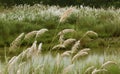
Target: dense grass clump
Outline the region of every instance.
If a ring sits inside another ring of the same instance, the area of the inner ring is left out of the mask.
[[[77,29],[75,30],[84,32],[88,30],[92,30],[98,33],[99,33],[99,37],[118,37],[120,32],[120,17],[119,19],[120,14],[120,10],[118,9],[110,8],[106,9],[100,8],[99,9],[87,7],[82,7],[80,8],[76,7],[72,7],[69,9],[69,7],[61,8],[58,6],[46,6],[38,4],[36,4],[32,6],[26,5],[13,6],[13,8],[11,9],[5,10],[2,12],[0,12],[0,32],[1,36],[0,37],[0,46],[8,46],[15,37],[22,32],[29,32],[33,30],[37,30],[42,28],[46,28],[50,30],[51,33],[48,33],[47,36],[50,36],[49,34],[53,34],[52,32],[56,31],[56,27],[58,30],[59,31],[66,28]],[[60,24],[61,20],[66,20],[61,23]],[[66,11],[66,14],[62,13],[65,11]],[[67,19],[63,18],[67,16]],[[58,24],[59,24],[59,28],[57,28]],[[64,16],[62,16],[62,17],[60,16],[64,14]],[[61,17],[61,19],[59,22],[60,17]],[[68,8],[68,11],[65,10],[67,10]],[[52,37],[48,37],[50,38]]]

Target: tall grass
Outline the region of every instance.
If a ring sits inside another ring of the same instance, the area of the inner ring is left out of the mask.
[[[61,8],[57,6],[45,6],[37,4],[33,6],[25,5],[21,6],[14,6],[13,9],[12,9],[7,12],[1,12],[0,23],[1,23],[0,28],[1,28],[0,45],[6,46],[6,44],[11,44],[9,48],[9,53],[6,52],[7,49],[5,47],[5,57],[4,57],[6,62],[2,63],[0,59],[0,74],[120,74],[120,69],[119,64],[120,66],[119,53],[119,49],[110,50],[114,46],[118,47],[119,45],[119,38],[117,38],[114,43],[110,40],[113,39],[107,40],[110,38],[102,39],[102,37],[113,37],[119,36],[119,28],[120,28],[119,24],[120,24],[119,20],[120,20],[119,16],[120,11],[119,9],[109,8],[105,10],[106,9],[98,9],[86,7],[77,8],[79,7],[73,7],[69,9],[69,7]],[[10,52],[15,53],[10,57],[8,56],[12,53]],[[44,53],[47,49],[47,53],[45,55]],[[53,48],[49,48],[50,45]],[[5,39],[8,37],[9,40]],[[60,17],[60,15],[64,15]],[[20,34],[18,37],[18,33]],[[24,48],[22,47],[25,46]]]
[[[1,71],[1,73],[6,74],[98,74],[96,73],[105,74],[111,74],[115,73],[118,74],[120,73],[120,69],[119,65],[120,65],[118,58],[119,56],[113,54],[115,53],[109,54],[107,54],[111,52],[107,50],[109,49],[108,48],[103,52],[99,52],[100,54],[96,54],[99,53],[97,52],[88,48],[83,49],[79,48],[82,46],[81,43],[81,37],[80,39],[73,43],[71,49],[68,50],[70,51],[65,51],[61,53],[58,52],[59,49],[63,48],[63,45],[65,49],[69,48],[64,45],[65,40],[62,44],[59,44],[53,47],[55,50],[56,48],[54,57],[52,51],[48,51],[47,54],[44,55],[43,51],[41,50],[45,50],[42,48],[42,44],[41,42],[38,46],[36,39],[33,43],[32,46],[27,48],[17,55],[10,58],[8,62],[7,59],[6,60],[6,62],[3,67],[2,65],[0,68],[2,68]],[[21,37],[23,33],[22,33],[12,42],[14,43],[17,39],[19,42],[19,38],[21,38]],[[90,32],[90,34],[96,35],[98,36],[98,34],[92,31],[88,31],[87,33]],[[35,39],[38,34],[36,33],[34,37]],[[41,30],[37,31],[35,31],[39,33],[40,31]],[[85,33],[82,38],[86,36],[84,36],[85,34],[87,36]],[[40,29],[43,30],[47,30],[45,29]],[[24,38],[22,37],[23,41],[25,37]],[[20,39],[20,43],[22,43],[21,41]],[[67,53],[67,57],[66,55],[65,53]],[[67,32],[65,31],[67,34],[68,30]],[[60,33],[61,32],[57,33],[60,34]],[[63,34],[65,32],[61,33]],[[115,49],[114,51],[116,51]],[[120,54],[119,52],[118,54]],[[4,57],[6,58],[8,57]],[[43,32],[42,33],[43,35]],[[14,44],[13,45],[14,47]],[[109,52],[106,52],[107,51]]]
[[[61,8],[58,6],[46,6],[38,4],[36,4],[32,6],[28,5],[25,5],[13,6],[13,8],[6,11],[0,12],[0,30],[1,28],[0,34],[2,35],[0,38],[0,45],[3,46],[7,45],[16,37],[16,33],[17,35],[20,33],[24,31],[25,32],[29,32],[34,30],[38,30],[41,28],[46,28],[51,30],[52,31],[46,36],[50,36],[49,34],[53,34],[54,35],[52,32],[56,30],[57,26],[59,23],[60,16],[67,10],[68,10],[71,8],[73,9],[70,11],[70,15],[68,15],[67,19],[64,20],[67,20],[60,24],[59,29],[56,31],[59,31],[63,29],[68,28],[77,29],[77,31],[83,30],[82,31],[92,30],[98,33],[100,37],[110,37],[115,36],[113,37],[119,36],[120,28],[119,23],[120,25],[119,19],[120,21],[119,15],[120,17],[120,9],[109,8],[107,9],[99,8],[99,9],[87,7],[69,7]],[[9,36],[9,40],[7,37],[5,36]],[[52,37],[48,37],[50,38]]]
[[[26,51],[24,51],[19,54],[19,55],[12,57],[8,63],[4,64],[4,66],[0,66],[1,73],[6,74],[94,74],[98,73],[103,74],[118,74],[120,73],[120,69],[119,64],[120,66],[119,56],[116,56],[112,54],[110,55],[104,55],[103,53],[101,54],[95,54],[98,52],[92,52],[94,53],[89,52],[89,55],[76,60],[76,61],[72,63],[72,55],[65,57],[67,56],[60,56],[62,55],[58,53],[58,54],[53,55],[53,53],[52,52],[48,52],[48,53],[44,55],[42,52],[38,54],[31,54],[29,55],[33,55],[28,58],[27,57],[28,52],[24,53]],[[93,68],[88,70],[88,68],[89,68],[91,67]],[[108,53],[110,52],[106,52],[104,53]],[[94,69],[93,67],[94,65]]]

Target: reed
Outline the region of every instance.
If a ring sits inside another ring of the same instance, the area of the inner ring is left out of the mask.
[[[116,62],[112,61],[108,61],[104,63],[103,63],[101,67],[101,68],[105,68],[112,64],[117,65]]]
[[[95,74],[103,72],[107,72],[107,70],[105,69],[94,69],[91,74]]]
[[[63,35],[69,33],[74,33],[76,31],[73,29],[65,29],[61,31],[57,34],[59,35]]]
[[[9,51],[10,52],[15,52],[21,44],[24,37],[24,33],[22,33],[10,44]]]
[[[44,29],[39,29],[41,30],[37,31],[35,39],[39,37],[47,31],[49,30],[45,28],[42,28]]]
[[[66,47],[62,44],[57,44],[59,45],[55,45],[52,49],[54,50],[55,49],[65,48]]]
[[[80,46],[80,40],[78,40],[78,42],[77,40],[73,46],[72,45],[71,52],[72,54],[77,52],[79,50]]]
[[[62,74],[67,74],[73,69],[74,65],[75,64],[70,64],[72,65],[69,65],[63,69],[63,70]]]
[[[81,52],[87,52],[91,50],[90,48],[85,48],[81,50],[79,51]]]
[[[88,31],[81,37],[80,41],[81,40],[83,39],[87,36],[91,38],[97,38],[98,36],[98,35],[96,32],[92,31]]]
[[[91,73],[95,68],[95,66],[91,66],[86,69],[84,74],[91,74]]]
[[[77,54],[73,56],[72,61],[72,63],[76,61],[77,59],[86,55],[88,55],[88,53],[86,52],[78,52]]]
[[[71,51],[66,51],[61,54],[62,57],[69,56],[71,55]]]
[[[66,40],[63,42],[64,47],[65,46],[66,47],[73,43],[75,43],[76,39],[70,38]]]
[[[38,51],[36,52],[40,53],[42,50],[42,43],[40,43],[38,47]]]
[[[59,43],[62,44],[63,44],[64,40],[64,35],[60,35],[59,39]]]
[[[27,41],[31,40],[32,39],[36,36],[37,32],[38,31],[32,31],[28,33],[25,35],[25,36],[24,40]]]
[[[60,53],[58,53],[56,59],[55,63],[56,63],[57,68],[59,68],[61,61],[62,58],[61,57]]]
[[[66,10],[60,17],[60,18],[59,22],[62,23],[63,22],[69,17],[73,10],[73,8],[70,8]]]

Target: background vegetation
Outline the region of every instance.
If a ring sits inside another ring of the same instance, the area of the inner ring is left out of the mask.
[[[69,7],[63,8],[58,7],[60,6],[46,6],[38,4],[37,4],[33,6],[25,5],[14,6],[13,9],[11,9],[5,10],[0,13],[0,35],[1,33],[0,40],[0,46],[9,46],[9,45],[16,37],[17,36],[22,32],[27,33],[34,30],[38,30],[42,28],[46,28],[51,31],[47,32],[44,37],[46,39],[40,39],[44,42],[50,42],[52,38],[51,35],[54,35],[54,33],[56,30],[57,26],[59,23],[60,15]],[[71,28],[77,30],[79,34],[80,35],[75,37],[78,38],[83,34],[80,33],[84,33],[89,30],[92,30],[98,33],[100,38],[113,37],[119,37],[120,35],[120,14],[120,9],[116,9],[112,8],[104,9],[103,8],[99,9],[87,7],[80,7],[82,8],[73,7],[73,10],[71,14],[66,21],[60,24],[59,27],[58,31],[59,31],[66,28]]]
[[[100,1],[96,0],[73,0],[75,1],[71,0],[67,1],[68,0],[28,0],[30,1],[26,0],[8,0],[10,1],[6,0],[1,0],[0,3],[5,6],[10,6],[22,4],[28,4],[32,5],[37,3],[41,3],[49,5],[56,5],[65,6],[78,5],[78,6],[81,5],[95,7],[99,8],[97,7],[108,7],[113,6],[119,8],[120,6],[120,1],[118,0],[98,0]]]

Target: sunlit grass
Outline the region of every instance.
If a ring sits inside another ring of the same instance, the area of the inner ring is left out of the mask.
[[[119,19],[120,13],[120,9],[116,9],[112,8],[104,9],[102,8],[98,9],[87,7],[67,7],[61,8],[58,6],[46,6],[38,4],[36,4],[32,6],[26,5],[15,6],[11,9],[10,9],[6,12],[0,12],[0,31],[1,29],[0,34],[1,34],[0,39],[0,46],[4,47],[4,52],[2,47],[0,53],[2,53],[2,56],[0,58],[0,74],[99,74],[95,72],[99,72],[101,74],[120,74],[120,69],[119,64],[120,66],[119,54],[120,56],[119,49],[120,41],[118,36],[120,35],[120,17]],[[104,66],[107,68],[104,68],[100,67],[105,63],[110,61],[114,64],[108,64],[111,66]],[[93,67],[93,70],[91,70],[87,72],[86,71],[89,67]],[[20,33],[25,34],[21,36],[17,38],[18,34],[22,34]],[[62,55],[62,54],[67,51],[67,52],[63,57]],[[70,39],[70,41],[66,42],[65,41],[67,40]],[[82,51],[85,49],[89,49],[89,52],[88,50]],[[71,9],[72,8],[69,13],[69,8]],[[63,12],[67,12],[64,15]]]

